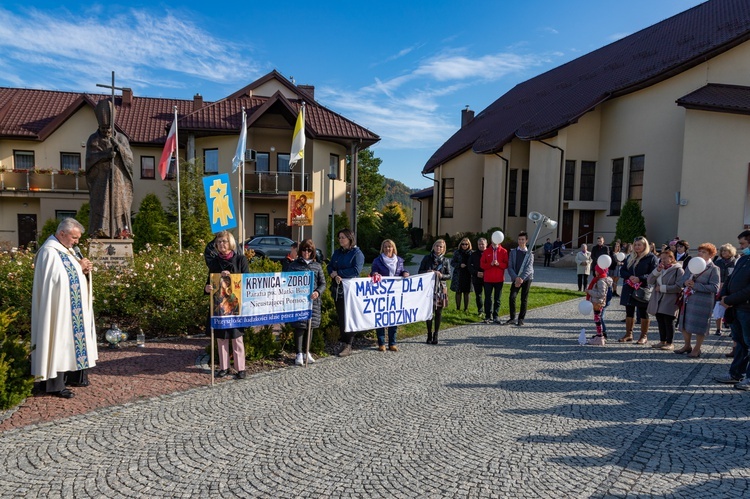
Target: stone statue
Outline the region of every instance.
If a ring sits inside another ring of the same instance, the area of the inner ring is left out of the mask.
[[[114,131],[114,110],[110,100],[104,99],[97,104],[96,111],[98,130],[88,138],[86,153],[86,176],[90,197],[90,212],[89,233],[95,238],[132,238],[130,217],[133,198],[133,155],[127,138],[122,134]]]

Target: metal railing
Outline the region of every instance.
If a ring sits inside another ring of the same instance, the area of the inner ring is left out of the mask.
[[[88,192],[88,187],[85,178],[76,173],[74,174],[62,174],[56,171],[46,172],[24,171],[4,171],[0,173],[0,190],[9,191],[47,191]]]
[[[245,189],[246,193],[276,194],[292,191],[304,191],[310,184],[310,174],[302,174],[298,172],[245,172]]]

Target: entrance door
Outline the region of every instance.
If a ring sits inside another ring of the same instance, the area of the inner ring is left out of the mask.
[[[594,224],[595,212],[591,210],[581,210],[579,213],[578,240],[578,248],[582,244],[586,244],[590,246],[594,241]]]
[[[18,243],[19,247],[23,246],[24,248],[28,248],[30,242],[36,241],[37,227],[37,219],[35,214],[17,214],[18,224],[17,222],[18,230]]]

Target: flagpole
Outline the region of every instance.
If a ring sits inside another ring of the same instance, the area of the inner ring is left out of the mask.
[[[302,163],[302,191],[306,191],[305,178],[305,166],[304,149],[304,145],[302,150],[303,154],[301,159]],[[304,135],[305,109],[305,102],[303,101],[301,106],[302,108],[302,113],[303,125],[302,132]],[[300,244],[304,237],[304,226],[300,225]]]
[[[175,151],[176,171],[177,193],[178,215],[178,239],[179,253],[182,254],[182,244],[181,221],[181,201],[180,178],[179,155],[179,144],[178,127],[175,125]],[[176,124],[177,122],[177,107],[175,104],[174,109],[174,118]]]

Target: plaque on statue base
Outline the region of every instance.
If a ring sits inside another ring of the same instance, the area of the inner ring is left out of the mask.
[[[89,258],[97,267],[112,268],[133,267],[133,239],[91,239],[89,242]]]

